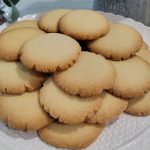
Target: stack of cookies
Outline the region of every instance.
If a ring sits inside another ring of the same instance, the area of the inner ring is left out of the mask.
[[[0,118],[7,123],[10,127],[21,130],[28,131],[37,130],[39,137],[47,143],[60,148],[78,149],[85,148],[95,141],[108,123],[113,120],[118,118],[124,111],[131,114],[139,116],[150,115],[150,53],[147,45],[143,40],[140,34],[136,30],[129,26],[122,24],[109,22],[106,17],[99,13],[91,10],[79,10],[57,9],[49,12],[43,15],[38,21],[28,20],[15,23],[3,30],[0,36],[0,64],[1,68],[0,81]]]

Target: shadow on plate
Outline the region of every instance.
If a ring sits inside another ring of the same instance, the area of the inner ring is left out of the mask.
[[[29,140],[34,138],[38,136],[37,135],[36,131],[32,132],[28,131],[30,132],[26,132],[13,129],[9,127],[8,126],[7,124],[0,121],[0,132],[2,132],[6,135],[16,139],[20,139],[21,138],[25,140]]]

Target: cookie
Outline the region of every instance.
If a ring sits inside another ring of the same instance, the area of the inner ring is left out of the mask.
[[[0,61],[0,67],[1,71],[0,76],[0,92],[10,94],[21,94],[25,92],[26,91],[32,91],[40,87],[45,80],[46,79],[46,75],[44,75],[35,71],[31,70],[30,70],[23,65],[19,62],[8,62],[1,60]]]
[[[9,126],[13,128],[22,130],[27,131],[32,130],[36,130],[47,125],[47,124],[51,123],[53,119],[51,118],[44,112],[39,103],[38,95],[38,91],[34,91],[34,92],[25,93],[22,95],[1,95],[0,98],[0,119],[6,122]]]
[[[108,121],[112,121],[112,120],[117,118],[126,110],[128,103],[126,100],[116,97],[106,92],[103,92],[100,96],[103,101],[102,105],[92,118],[87,121],[89,123],[107,123]]]
[[[56,33],[54,32],[59,32],[58,26],[58,22],[62,16],[69,12],[71,10],[67,9],[58,9],[50,11],[41,17],[38,23],[38,24],[40,28],[41,29],[47,32],[51,32]]]
[[[38,21],[32,20],[25,20],[23,21],[17,22],[10,25],[3,30],[2,33],[15,29],[27,27],[37,28],[38,29],[39,28],[37,22]]]
[[[149,47],[146,42],[143,42],[143,46],[141,48],[139,52],[142,50],[149,50]]]
[[[114,60],[121,60],[129,58],[131,56],[135,55],[136,52],[139,51],[143,43],[142,37],[141,36],[136,30],[129,26],[124,24],[116,23],[111,23],[110,25],[110,29],[109,33],[105,36],[89,42],[87,42],[87,46],[92,52],[103,55],[106,58]]]
[[[126,110],[127,113],[132,114],[138,116],[145,116],[150,115],[150,92],[149,92],[142,97],[135,98],[128,101],[128,106]]]
[[[147,43],[143,44],[143,45],[139,52],[137,53],[135,54],[140,57],[146,61],[150,64],[150,52],[148,46],[145,44]]]
[[[141,50],[136,54],[136,55],[140,57],[146,61],[150,64],[150,51],[148,50],[143,50],[145,49]]]
[[[115,95],[119,97],[126,98],[133,98],[137,97],[142,96],[150,90],[150,65],[145,61],[139,57],[137,56],[135,56],[131,58],[123,61],[111,61],[114,66],[116,70],[116,79],[112,89],[109,91],[111,92]]]
[[[106,34],[108,33],[109,29],[109,24],[106,18],[101,14],[97,12],[90,10],[73,10],[63,16],[59,21],[59,30],[63,33],[72,37],[78,40],[93,40],[105,35]]]
[[[21,55],[20,59],[24,65],[28,67],[29,68],[33,68],[38,71],[47,73],[50,72],[55,72],[60,70],[64,70],[73,65],[74,62],[78,59],[81,48],[77,41],[68,36],[62,34],[56,33],[47,33],[49,34],[44,34],[33,38],[24,44],[21,50]]]
[[[54,83],[53,79],[49,78],[44,84],[44,86],[40,91],[40,101],[41,105],[45,111],[49,113],[52,117],[59,120],[59,122],[61,122],[69,124],[74,124],[82,122],[92,117],[96,111],[98,111],[99,108],[102,103],[102,101],[100,98],[100,96],[85,98],[81,98],[77,96],[73,96],[68,94],[62,90]]]
[[[49,125],[43,128],[38,130],[38,134],[41,139],[45,142],[54,146],[58,148],[77,149],[85,148],[92,144],[103,130],[105,126],[100,124],[91,124],[83,123],[71,125],[62,124],[55,122],[54,122]]]
[[[33,37],[44,33],[44,32],[38,29],[34,28],[22,28],[18,29],[15,29],[4,33],[0,35],[0,58],[4,59],[8,61],[13,61],[18,60],[18,53],[23,43]]]
[[[103,90],[112,88],[115,78],[115,70],[112,64],[103,57],[104,56],[93,54],[95,53],[87,52],[86,51],[81,53],[78,60],[73,66],[68,69],[64,71],[57,72],[54,74],[54,78],[59,87],[60,87],[68,93],[74,95],[79,95],[82,97],[87,97],[92,96],[99,95]]]

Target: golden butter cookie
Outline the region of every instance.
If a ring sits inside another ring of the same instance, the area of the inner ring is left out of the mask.
[[[146,42],[143,42],[143,46],[141,48],[139,52],[142,50],[149,50],[149,47]]]
[[[71,125],[62,124],[54,122],[47,126],[38,130],[38,134],[41,139],[45,142],[59,148],[76,149],[86,148],[87,147],[94,142],[99,135],[103,130],[105,126],[106,125],[100,124],[92,124],[82,123]]]
[[[145,49],[141,50],[136,54],[136,55],[140,57],[146,61],[150,64],[150,51],[148,50],[143,50]]]
[[[126,98],[133,98],[137,97],[142,96],[150,90],[150,64],[149,64],[138,56],[135,56],[131,58],[123,61],[111,61],[114,66],[116,70],[116,79],[112,89],[109,91],[111,92],[115,95],[119,97]]]
[[[49,78],[44,84],[43,88],[40,91],[40,103],[44,110],[49,113],[52,117],[59,120],[59,122],[61,122],[69,124],[74,124],[82,122],[92,117],[97,110],[98,112],[98,110],[102,103],[100,96],[85,98],[83,98],[75,96],[70,95],[63,91],[54,83],[53,79]]]
[[[127,113],[132,114],[138,116],[143,116],[150,115],[150,92],[148,92],[148,93],[141,97],[130,99],[128,102],[128,106],[126,110]]]
[[[64,15],[59,21],[59,30],[63,33],[72,37],[78,40],[93,40],[105,35],[106,34],[108,33],[109,29],[109,24],[106,18],[101,14],[97,12],[90,10],[73,10]]]
[[[58,85],[59,86],[68,93],[72,94],[73,95],[79,95],[82,97],[87,97],[92,96],[99,95],[103,90],[112,88],[113,85],[115,80],[116,75],[115,70],[112,64],[103,57],[104,56],[93,54],[95,53],[87,52],[82,52],[80,55],[78,60],[73,66],[68,69],[64,71],[57,72],[54,74],[54,78],[56,82]]]
[[[108,121],[112,121],[112,120],[117,118],[126,110],[128,103],[126,100],[116,97],[106,92],[104,92],[100,95],[102,102],[103,100],[103,102],[99,109],[92,118],[87,121],[89,123],[107,123]]]
[[[38,24],[40,28],[41,29],[47,32],[52,32],[56,33],[54,32],[59,32],[58,26],[58,22],[61,17],[70,11],[69,9],[58,9],[50,11],[41,17],[38,23]]]
[[[43,74],[37,72],[33,70],[31,70],[27,68],[19,62],[8,62],[1,60],[0,61],[0,67],[1,71],[0,76],[0,92],[10,94],[21,94],[25,92],[26,91],[32,91],[40,87],[45,80],[47,76]]]
[[[33,68],[40,72],[55,72],[60,70],[64,70],[71,66],[78,58],[81,50],[81,48],[77,41],[70,37],[62,34],[56,33],[50,33],[42,35],[33,38],[24,44],[21,50],[20,55],[20,59],[24,65],[28,67],[29,68]]]
[[[150,53],[148,45],[144,42],[143,46],[142,47],[139,52],[136,53],[136,55],[140,57],[146,61],[150,64]]]
[[[36,130],[47,125],[47,124],[51,123],[53,119],[51,118],[44,112],[39,103],[38,95],[38,91],[34,91],[34,92],[25,93],[21,95],[1,95],[0,98],[0,119],[1,119],[7,123],[8,123],[9,126],[13,128],[27,131],[30,130]]]
[[[129,26],[124,24],[116,23],[111,23],[110,26],[110,30],[108,34],[101,38],[88,42],[87,41],[87,46],[90,50],[91,51],[102,55],[107,58],[114,60],[120,60],[129,58],[131,56],[135,55],[136,52],[139,51],[143,43],[142,37],[141,36],[136,30]]]
[[[0,35],[0,58],[4,59],[8,61],[13,61],[18,60],[18,54],[21,47],[23,43],[31,38],[44,33],[44,32],[38,29],[34,28],[18,28],[20,29],[15,29],[4,33]]]
[[[15,29],[27,27],[37,28],[38,29],[39,28],[37,22],[38,21],[32,20],[26,20],[18,22],[17,22],[10,25],[5,28],[2,32],[2,33]]]

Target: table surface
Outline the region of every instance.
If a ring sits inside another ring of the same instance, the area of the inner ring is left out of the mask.
[[[18,8],[20,12],[20,16],[23,16],[27,14],[31,14],[39,12],[42,12],[57,8],[72,8],[92,9],[93,5],[93,0],[21,0],[17,5]],[[134,140],[120,148],[116,149],[119,150],[150,150],[150,127],[148,130]],[[0,146],[1,149],[5,150],[6,149]]]

